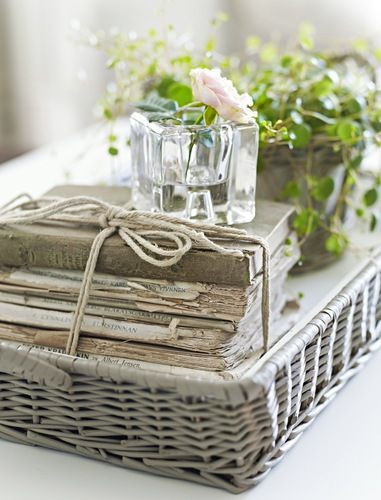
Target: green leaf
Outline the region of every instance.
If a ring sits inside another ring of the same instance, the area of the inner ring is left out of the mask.
[[[164,98],[157,95],[151,95],[144,101],[139,102],[135,103],[135,107],[143,111],[150,112],[166,112],[170,111],[175,112],[178,108],[177,102],[171,99]]]
[[[217,115],[217,113],[215,109],[209,106],[207,106],[204,112],[204,118],[205,124],[209,126],[209,125],[213,124]]]
[[[377,48],[376,50],[375,48],[374,54],[375,58],[379,61],[381,61],[381,48]]]
[[[311,92],[318,98],[322,98],[326,96],[332,92],[333,84],[332,80],[327,76],[324,76],[322,80],[315,84],[311,87]]]
[[[311,24],[307,23],[304,23],[300,26],[299,31],[299,37],[298,35],[299,42],[304,49],[309,51],[313,49],[314,45],[313,34],[314,36],[314,28]]]
[[[176,101],[174,100],[167,100],[167,102],[163,104],[164,109],[168,110],[169,111],[173,111],[173,112],[177,111],[178,107],[178,105]]]
[[[354,169],[348,169],[347,172],[347,177],[345,181],[344,185],[350,187],[355,185],[357,181],[355,173],[353,170]]]
[[[111,146],[108,148],[108,152],[111,156],[115,156],[118,155],[119,151],[118,148],[114,147],[115,146]]]
[[[373,213],[372,212],[370,223],[370,231],[372,231],[373,232],[377,226],[378,222],[377,216]]]
[[[147,74],[150,76],[154,76],[156,74],[157,70],[157,64],[156,62],[152,62],[147,69]]]
[[[106,108],[104,108],[103,113],[104,117],[108,120],[112,120],[113,119],[113,115],[110,109]]]
[[[108,140],[111,144],[111,142],[116,142],[117,138],[117,136],[113,134],[111,134],[108,136]]]
[[[364,193],[363,197],[363,201],[364,205],[368,207],[372,206],[377,202],[378,196],[378,192],[376,188],[371,188]]]
[[[326,125],[325,128],[326,133],[329,137],[333,137],[337,136],[337,125],[335,122],[334,124]]]
[[[295,218],[293,222],[293,227],[297,232],[299,236],[307,236],[315,231],[319,224],[319,214],[315,210],[308,208],[303,208]]]
[[[332,178],[327,176],[322,178],[318,180],[311,190],[311,194],[315,200],[321,202],[327,200],[333,192],[335,187],[334,182]]]
[[[354,40],[352,43],[354,49],[360,52],[365,52],[369,50],[369,42],[365,39],[357,38],[359,39]]]
[[[260,52],[260,56],[261,60],[265,63],[270,63],[274,61],[276,59],[277,55],[277,46],[274,44],[270,42],[263,45],[261,50]]]
[[[291,66],[291,65],[294,60],[292,56],[288,55],[283,55],[285,56],[282,56],[280,63],[283,68],[287,68]]]
[[[213,132],[209,129],[205,129],[203,130],[198,132],[197,135],[197,140],[205,147],[209,149],[213,147],[214,143],[212,133]]]
[[[359,97],[354,97],[348,101],[347,106],[348,111],[352,114],[357,114],[361,112],[366,103],[365,102],[363,98]]]
[[[223,11],[219,11],[211,22],[212,26],[219,26],[220,24],[228,22],[229,18],[229,14]]]
[[[181,123],[181,120],[174,117],[174,115],[170,113],[156,112],[151,112],[146,115],[148,120],[151,122],[155,122],[171,120],[175,120],[179,123]]]
[[[361,218],[363,217],[365,213],[363,208],[359,207],[357,208],[356,208],[355,212],[357,216],[357,217]]]
[[[139,102],[134,104],[134,106],[139,109],[146,112],[161,112],[165,111],[165,108],[152,104],[144,102]]]
[[[258,50],[260,46],[261,42],[260,38],[257,36],[251,36],[246,39],[246,48],[250,51],[254,52]]]
[[[311,129],[309,125],[305,124],[295,124],[290,127],[289,132],[289,136],[291,140],[291,144],[296,148],[301,148],[307,146],[310,141],[311,137]]]
[[[107,69],[111,69],[115,68],[115,67],[120,61],[121,60],[117,57],[111,57],[106,63],[106,67]]]
[[[335,70],[331,68],[330,68],[326,70],[326,75],[325,77],[329,78],[332,82],[332,83],[336,85],[340,82],[340,78],[338,72]]]
[[[359,138],[360,133],[359,129],[359,125],[355,121],[344,119],[338,122],[337,129],[337,133],[340,139],[345,143],[352,143],[354,139]]]
[[[170,85],[167,91],[167,97],[177,102],[180,107],[192,102],[193,98],[192,90],[189,86],[179,83],[175,82]]]
[[[217,42],[216,38],[214,36],[207,39],[207,40],[204,47],[205,52],[214,52],[216,48]]]
[[[350,160],[349,165],[351,168],[356,169],[360,166],[363,159],[362,155],[360,154],[356,156]]]
[[[325,242],[325,246],[326,250],[334,255],[338,256],[341,255],[347,246],[348,242],[347,238],[342,234],[333,233],[327,238]]]
[[[301,194],[299,184],[295,181],[289,181],[285,186],[281,194],[282,198],[290,199],[294,198],[298,198]]]
[[[289,134],[288,129],[284,126],[280,128],[278,132],[279,134],[280,139],[284,141],[288,141],[290,138],[289,139]]]
[[[223,11],[219,11],[217,14],[216,19],[220,22],[225,22],[225,23],[229,21],[229,14],[227,12]]]
[[[174,78],[171,76],[167,76],[162,79],[156,88],[157,91],[160,97],[168,97],[167,93],[169,89],[172,84],[176,83]]]

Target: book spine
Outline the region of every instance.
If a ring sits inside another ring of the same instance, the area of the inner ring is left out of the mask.
[[[139,258],[117,235],[108,239],[101,250],[97,265],[97,271],[102,273],[139,278],[194,282],[202,282],[220,284],[228,284],[234,286],[249,286],[253,274],[258,270],[253,270],[250,257],[246,254],[242,257],[235,257],[202,250],[191,251],[187,254],[175,265],[168,268],[161,268],[148,263]],[[19,267],[43,267],[56,269],[79,270],[84,271],[92,243],[92,238],[66,237],[64,229],[61,234],[53,235],[40,232],[38,227],[34,233],[30,230],[24,231],[18,227],[0,228],[0,266]]]

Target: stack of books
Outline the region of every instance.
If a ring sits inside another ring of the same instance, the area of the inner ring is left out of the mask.
[[[82,326],[78,349],[78,356],[118,362],[122,359],[125,365],[162,365],[211,371],[225,371],[233,368],[250,355],[264,350],[261,320],[262,274],[262,249],[256,244],[233,244],[242,250],[244,257],[219,254],[211,251],[193,249],[177,264],[170,268],[159,268],[144,262],[116,235],[106,241],[100,255],[90,297]],[[97,228],[75,227],[51,221],[27,226],[8,226],[0,228],[0,338],[26,345],[64,352],[82,278],[82,274]],[[240,227],[268,241],[271,253],[271,303],[272,327],[277,324],[286,302],[285,283],[288,272],[299,259],[297,240],[289,225],[294,209],[284,204],[258,199],[256,219],[251,223]],[[46,194],[52,197],[67,197],[82,194],[94,196],[120,206],[128,201],[129,193],[127,188],[85,187],[61,186]]]

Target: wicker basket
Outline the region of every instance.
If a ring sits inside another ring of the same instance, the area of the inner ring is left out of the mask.
[[[191,480],[237,492],[243,491],[261,481],[352,375],[356,373],[381,342],[381,255],[367,263],[357,277],[349,283],[302,328],[290,333],[274,347],[239,381],[210,382],[119,367],[53,353],[21,351],[8,342],[0,343],[0,434],[3,438],[20,443],[38,445],[91,457],[118,465],[162,475]]]

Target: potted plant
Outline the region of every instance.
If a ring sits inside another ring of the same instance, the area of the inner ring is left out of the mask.
[[[246,68],[246,78],[251,79],[251,90],[263,128],[267,122],[281,121],[283,128],[283,136],[272,141],[267,134],[262,136],[260,144],[259,191],[266,197],[291,201],[297,206],[297,215],[293,223],[302,243],[303,270],[320,267],[341,255],[347,247],[349,240],[344,223],[350,207],[356,215],[368,221],[371,230],[375,229],[378,217],[372,210],[378,198],[381,175],[376,172],[366,190],[355,202],[352,193],[361,175],[361,163],[370,144],[381,145],[381,117],[380,90],[376,85],[374,68],[365,57],[357,53],[338,56],[313,50],[313,42],[310,31],[305,28],[301,31],[299,49],[289,53],[279,53],[273,45],[270,60],[251,70]],[[265,46],[265,50],[270,54],[269,47]]]

